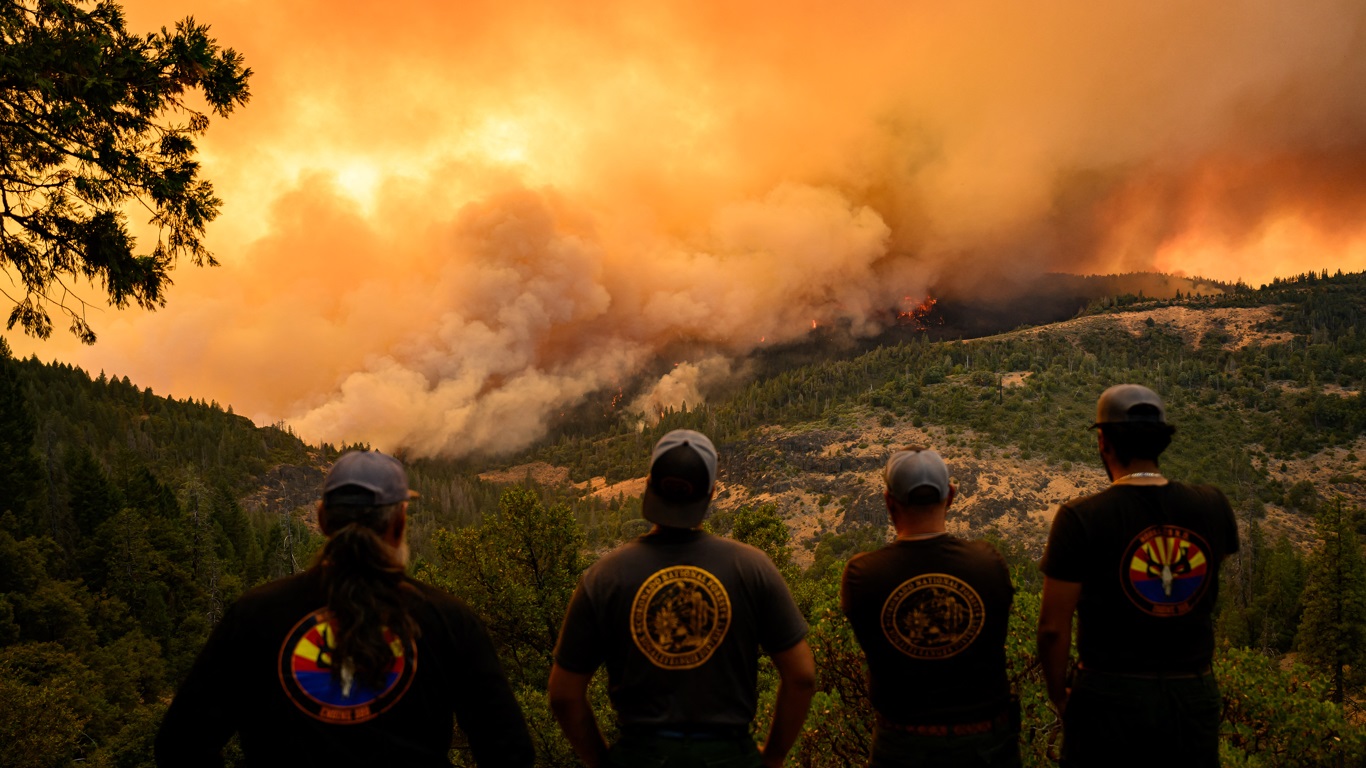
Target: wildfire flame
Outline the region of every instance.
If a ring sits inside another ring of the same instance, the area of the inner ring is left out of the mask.
[[[896,312],[896,321],[898,325],[910,326],[920,330],[926,330],[928,326],[928,318],[938,301],[934,296],[928,294],[918,302],[910,296],[903,297],[901,304],[902,308]]]

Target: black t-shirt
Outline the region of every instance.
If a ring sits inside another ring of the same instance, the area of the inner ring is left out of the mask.
[[[868,660],[868,684],[871,703],[884,718],[903,724],[968,722],[992,717],[1001,711],[1009,695],[1004,646],[1014,589],[1004,560],[991,545],[946,534],[935,538],[894,542],[878,550],[854,556],[844,568],[840,603]]]
[[[531,766],[534,754],[525,723],[481,621],[464,603],[440,590],[409,580],[411,604],[421,635],[411,644],[390,636],[396,656],[381,689],[371,689],[358,682],[335,682],[330,671],[329,636],[321,574],[317,568],[249,591],[230,607],[211,635],[165,716],[156,740],[157,764],[171,768],[221,764],[220,750],[234,732],[238,733],[249,766],[449,766],[448,753],[457,719],[479,766]]]
[[[805,637],[808,628],[778,570],[767,556],[753,547],[698,531],[666,528],[635,539],[603,557],[584,573],[569,606],[555,651],[555,663],[569,671],[588,675],[605,662],[608,672],[610,698],[622,724],[651,725],[747,726],[755,715],[759,647],[770,654],[790,649]]]
[[[1214,650],[1212,613],[1217,597],[1220,562],[1238,549],[1238,530],[1231,508],[1223,493],[1214,487],[1170,482],[1164,485],[1115,484],[1103,492],[1062,505],[1053,521],[1040,569],[1050,578],[1082,584],[1078,610],[1078,656],[1083,667],[1101,671],[1136,674],[1199,672],[1209,665]]]

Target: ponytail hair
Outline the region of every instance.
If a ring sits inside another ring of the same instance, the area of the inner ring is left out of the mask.
[[[371,689],[381,690],[394,656],[385,635],[386,628],[408,645],[417,635],[419,630],[407,607],[407,599],[412,589],[403,579],[406,565],[404,551],[385,542],[383,535],[394,523],[405,503],[401,502],[384,506],[326,505],[327,523],[332,534],[318,557],[334,639],[332,676],[341,683],[344,675]]]

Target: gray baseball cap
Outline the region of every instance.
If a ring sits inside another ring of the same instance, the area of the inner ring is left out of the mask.
[[[668,527],[681,528],[694,528],[702,522],[710,505],[716,480],[717,452],[709,438],[698,432],[680,429],[669,432],[657,442],[652,452],[650,473],[642,500],[642,516],[648,521]]]
[[[405,469],[397,459],[377,451],[352,451],[341,456],[328,471],[323,484],[322,495],[324,503],[329,504],[368,506],[383,506],[418,497],[416,492],[409,490]]]
[[[948,469],[941,455],[934,450],[906,449],[894,453],[889,459],[884,472],[884,477],[887,489],[894,499],[903,504],[907,503],[912,492],[926,486],[933,488],[938,494],[938,500],[942,501],[948,495],[950,487],[950,478]]]
[[[1105,390],[1098,399],[1096,420],[1092,428],[1105,424],[1128,423],[1146,423],[1165,424],[1165,407],[1160,397],[1149,388],[1134,384],[1123,384],[1113,386]]]

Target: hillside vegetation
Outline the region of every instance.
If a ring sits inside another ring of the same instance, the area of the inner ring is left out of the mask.
[[[705,403],[642,418],[601,409],[593,421],[556,423],[544,444],[500,460],[415,460],[409,472],[422,497],[411,524],[415,574],[460,594],[486,617],[533,726],[543,766],[575,764],[545,709],[544,688],[550,648],[577,575],[598,553],[643,530],[638,500],[651,444],[668,429],[687,426],[711,434],[723,455],[713,530],[760,546],[778,562],[810,620],[822,685],[797,757],[803,765],[840,766],[862,762],[871,723],[857,647],[836,606],[842,560],[888,538],[878,473],[891,449],[913,442],[941,449],[961,487],[953,527],[995,540],[1013,564],[1018,593],[1010,640],[1011,672],[1025,704],[1028,765],[1046,765],[1059,731],[1045,703],[1032,651],[1039,579],[1034,563],[1055,504],[1105,485],[1090,431],[1095,397],[1105,386],[1128,380],[1162,392],[1179,433],[1162,466],[1171,477],[1218,484],[1232,499],[1244,530],[1243,549],[1224,571],[1217,670],[1226,694],[1224,745],[1228,765],[1329,765],[1366,759],[1358,701],[1364,682],[1366,571],[1358,538],[1366,495],[1366,400],[1366,276],[1318,274],[1221,295],[1153,301],[1137,295],[1100,299],[1074,320],[965,341],[932,341],[923,333],[849,357],[770,371]],[[167,400],[122,379],[10,358],[0,346],[0,733],[0,765],[146,765],[160,713],[222,609],[245,588],[307,566],[319,543],[309,510],[324,468],[340,449],[307,446],[281,426],[258,427],[213,403]],[[594,687],[604,723],[611,724],[601,681]],[[767,669],[762,680],[768,702],[776,679]],[[457,742],[452,759],[469,760]]]
[[[1355,502],[1366,498],[1356,474],[1364,467],[1353,451],[1366,425],[1366,401],[1358,396],[1366,369],[1366,337],[1360,327],[1366,307],[1366,277],[1350,275],[1335,277],[1307,276],[1257,291],[1179,301],[1132,303],[1065,322],[975,340],[933,343],[924,340],[884,347],[852,359],[797,368],[751,384],[724,400],[659,415],[659,423],[642,429],[634,418],[623,418],[604,433],[567,435],[516,460],[566,468],[569,481],[617,483],[645,475],[649,448],[662,432],[681,426],[702,430],[722,444],[722,507],[779,497],[782,516],[800,519],[815,506],[828,529],[839,531],[884,519],[876,475],[891,447],[910,442],[929,443],[948,455],[963,486],[962,500],[974,527],[1027,520],[1068,497],[1103,484],[1090,426],[1097,394],[1112,383],[1142,382],[1163,394],[1179,436],[1163,460],[1171,475],[1222,486],[1246,518],[1304,530],[1303,522],[1283,513],[1313,513],[1315,499],[1340,494]]]

